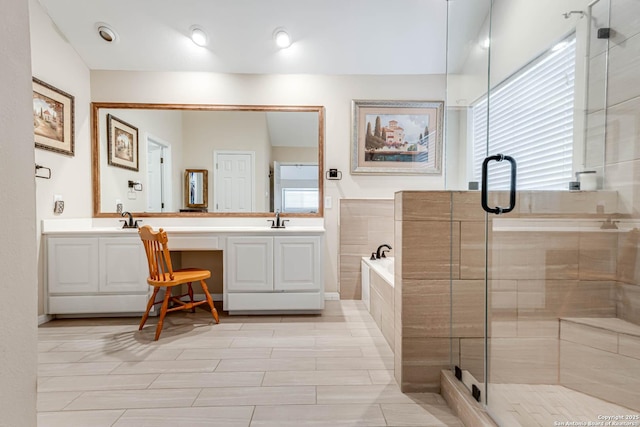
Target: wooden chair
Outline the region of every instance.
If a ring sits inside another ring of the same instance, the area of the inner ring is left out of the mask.
[[[145,225],[138,230],[147,256],[149,271],[148,284],[154,287],[152,296],[148,302],[146,311],[142,318],[139,328],[140,331],[148,318],[151,308],[156,304],[162,304],[156,329],[155,340],[159,339],[166,313],[179,310],[186,310],[190,309],[194,312],[196,306],[208,303],[215,322],[219,324],[219,318],[206,284],[205,279],[211,278],[211,271],[202,269],[192,268],[173,270],[168,247],[167,233],[161,228],[155,233],[150,225]],[[192,281],[199,281],[206,298],[205,300],[193,301],[193,290],[191,285]],[[172,287],[187,283],[187,294],[172,296]],[[165,295],[162,301],[154,302],[161,286],[165,288]],[[168,308],[170,300],[178,306]],[[190,297],[188,303],[180,299],[186,296]]]

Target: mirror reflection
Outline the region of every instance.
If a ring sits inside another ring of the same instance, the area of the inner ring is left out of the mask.
[[[108,215],[116,212],[119,203],[125,210],[139,214],[173,214],[183,212],[205,212],[212,215],[238,213],[258,215],[278,210],[284,213],[321,215],[322,160],[323,150],[322,107],[235,106],[125,104],[93,103],[94,142],[94,216]],[[125,168],[109,161],[108,145],[111,140],[107,126],[107,116],[127,124],[133,151],[139,158],[139,166]],[[133,190],[126,185],[130,181],[140,182],[142,191]]]

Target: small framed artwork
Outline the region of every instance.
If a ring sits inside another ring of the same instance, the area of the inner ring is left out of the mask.
[[[107,114],[107,138],[108,164],[114,166],[123,168],[135,171],[139,171],[138,148],[138,130],[137,128],[110,114]]]
[[[354,100],[352,104],[352,143],[351,174],[442,174],[442,164],[443,101],[404,101]]]
[[[60,90],[36,78],[33,78],[33,108],[34,130],[35,147],[59,153],[70,156],[74,156],[74,96]]]

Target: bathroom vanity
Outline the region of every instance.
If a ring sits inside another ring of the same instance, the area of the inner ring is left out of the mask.
[[[169,224],[173,221],[157,218],[145,218],[145,222],[157,229],[161,227],[167,231],[170,251],[223,251],[223,272],[212,272],[223,275],[223,309],[233,314],[310,312],[324,309],[323,261],[322,256],[324,229],[321,225],[292,226],[274,230],[266,226],[202,225],[167,225],[153,224],[154,220]],[[46,314],[94,314],[139,313],[144,311],[151,291],[146,281],[148,273],[146,257],[136,230],[103,225],[107,220],[43,220],[46,255],[45,260]]]

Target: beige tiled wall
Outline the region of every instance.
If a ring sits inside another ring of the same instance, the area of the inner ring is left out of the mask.
[[[395,331],[394,324],[394,288],[389,284],[378,274],[372,273],[370,276],[370,312],[374,320],[378,326],[384,337],[392,349],[394,348]]]
[[[459,271],[459,225],[451,222],[451,192],[401,192],[396,194],[395,235],[396,259],[395,283],[396,325],[395,347],[396,363],[395,376],[403,391],[440,391],[440,371],[450,367],[451,327],[450,319],[451,291],[449,279],[452,273],[457,276]],[[451,248],[458,248],[453,253]]]
[[[484,382],[484,364],[485,232],[489,233],[489,323],[491,382],[558,384],[559,352],[558,342],[560,318],[585,316],[600,317],[615,317],[621,304],[617,281],[619,266],[618,233],[571,232],[493,231],[493,217],[486,231],[479,192],[403,192],[396,194],[395,228],[396,268],[396,378],[405,390],[437,390],[438,370],[449,368],[448,357],[479,380]],[[599,218],[615,213],[617,198],[616,192],[522,192],[516,210],[499,218]],[[505,205],[505,194],[496,194],[490,204]]]
[[[341,199],[340,204],[340,228],[339,279],[339,290],[341,299],[361,299],[361,282],[360,265],[361,257],[370,255],[382,244],[388,244],[393,247],[394,235],[394,201],[390,199]],[[387,256],[393,256],[394,252],[392,249]]]

